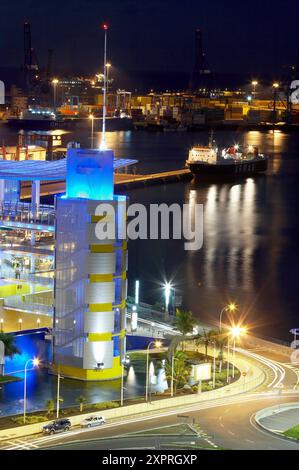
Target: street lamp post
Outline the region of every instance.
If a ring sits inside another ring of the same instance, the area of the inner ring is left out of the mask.
[[[56,407],[56,418],[59,418],[60,404],[60,382],[63,377],[61,377],[60,371],[60,367],[58,368],[57,383],[57,390]]]
[[[231,303],[224,307],[223,307],[220,313],[219,320],[219,330],[221,334],[222,328],[222,317],[224,313],[224,312],[228,312],[233,313],[236,309],[237,307],[235,303]]]
[[[279,83],[278,82],[274,82],[272,86],[273,86],[274,94],[273,101],[274,99],[273,112],[274,116],[273,117],[275,122],[276,120],[276,109],[277,95],[277,91],[279,87]]]
[[[145,399],[146,397],[146,402],[148,402],[149,388],[149,352],[151,345],[155,344],[156,348],[160,348],[161,346],[161,342],[159,341],[152,341],[148,344],[147,349],[146,368],[146,394]]]
[[[108,25],[104,23],[103,27],[104,31],[104,80],[103,101],[103,112],[102,129],[102,133],[101,144],[100,146],[101,150],[106,150],[106,108],[107,86],[107,69],[106,65],[107,61],[106,56],[107,58],[107,35]]]
[[[94,144],[94,117],[92,113],[91,115],[90,113],[89,118],[91,121],[91,147],[93,150]]]
[[[56,115],[56,96],[57,86],[59,82],[59,80],[55,78],[55,79],[52,80],[53,88],[53,106],[54,112]]]
[[[216,378],[216,351],[217,353],[216,348],[216,341],[213,341],[212,343],[214,347],[213,356],[213,377],[212,381],[213,385],[213,389],[215,388]]]
[[[230,370],[229,361],[230,357],[229,342],[229,336],[228,334],[227,341],[227,383],[229,383],[229,368]]]
[[[135,304],[137,305],[139,304],[139,300],[140,286],[140,282],[141,281],[137,280],[135,282]]]
[[[255,100],[256,98],[256,87],[258,86],[258,82],[257,80],[253,80],[252,82],[253,90],[253,94]]]
[[[27,396],[27,367],[30,362],[32,362],[33,366],[36,367],[38,366],[40,362],[39,359],[35,358],[33,359],[28,359],[25,364],[24,373],[24,394],[23,413],[23,423],[26,424],[26,414]]]
[[[120,406],[123,406],[124,398],[124,365],[122,362],[121,367],[122,367],[121,376],[121,393],[120,402]]]
[[[107,80],[106,89],[108,95],[109,81],[109,70],[111,67],[111,63],[106,63],[107,75]]]
[[[228,356],[229,354],[229,337],[230,335],[233,339],[233,349],[232,368],[233,368],[232,372],[232,376],[234,379],[235,375],[235,357],[236,339],[237,339],[242,335],[246,334],[246,330],[247,331],[245,327],[235,326],[233,326],[230,330],[228,336]],[[229,374],[227,374],[227,382],[228,380]],[[229,364],[227,370],[229,371]]]
[[[165,311],[168,315],[169,311],[169,306],[171,291],[172,287],[171,283],[167,282],[164,284],[165,302]]]
[[[171,366],[171,397],[173,397],[174,393],[174,360],[175,362],[174,354],[172,355]]]

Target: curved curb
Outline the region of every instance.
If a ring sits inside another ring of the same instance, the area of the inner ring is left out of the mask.
[[[299,440],[284,435],[284,434],[275,431],[262,424],[260,420],[265,417],[270,416],[274,414],[279,414],[290,409],[299,409],[299,402],[295,402],[293,403],[289,403],[285,405],[275,405],[271,407],[265,408],[257,412],[253,417],[254,420],[257,426],[267,433],[288,441],[299,444]],[[279,410],[276,412],[274,411]]]

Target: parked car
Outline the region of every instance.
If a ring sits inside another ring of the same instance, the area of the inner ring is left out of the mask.
[[[49,424],[44,426],[42,429],[44,434],[54,434],[62,432],[67,431],[70,429],[71,425],[71,423],[69,419],[58,419],[60,420],[56,420]]]
[[[85,427],[87,428],[99,426],[105,424],[106,422],[105,418],[102,416],[92,416],[87,418],[80,423],[81,427]]]

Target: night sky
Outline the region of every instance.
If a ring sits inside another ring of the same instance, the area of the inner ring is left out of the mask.
[[[99,25],[106,19],[110,24],[109,37],[109,59],[122,73],[165,72],[191,72],[193,60],[193,47],[194,29],[199,26],[204,32],[204,44],[210,66],[215,71],[223,73],[246,73],[254,77],[264,73],[278,76],[283,66],[295,62],[299,43],[299,0],[286,0],[278,7],[273,0],[235,0],[231,1],[214,0],[66,0],[1,0],[0,29],[0,48],[1,66],[21,65],[23,58],[23,35],[22,26],[25,19],[31,23],[33,41],[41,66],[46,63],[47,49],[54,48],[54,62],[57,71],[64,70],[69,72],[82,71],[91,74],[101,66],[103,36]]]

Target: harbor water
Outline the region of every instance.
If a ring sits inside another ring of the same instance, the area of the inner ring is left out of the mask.
[[[299,257],[297,253],[297,241],[299,237],[299,140],[296,134],[273,131],[263,133],[254,131],[244,133],[220,131],[214,136],[219,147],[238,143],[258,146],[260,152],[270,156],[269,167],[266,174],[238,181],[206,182],[189,181],[125,190],[132,203],[137,202],[147,205],[153,203],[204,204],[203,247],[196,251],[185,251],[184,240],[138,240],[129,242],[129,293],[133,294],[135,280],[140,279],[140,299],[150,303],[163,302],[163,283],[170,280],[175,288],[175,296],[181,300],[183,308],[192,310],[196,317],[206,323],[217,324],[221,308],[229,301],[235,301],[238,305],[235,321],[244,320],[254,333],[287,341],[293,340],[289,330],[298,326],[299,291],[298,287]],[[196,144],[206,144],[209,136],[204,132],[161,133],[157,132],[130,131],[108,133],[107,142],[118,157],[136,158],[139,162],[136,167],[137,173],[152,173],[183,168],[190,147]],[[119,393],[119,382],[94,385],[77,382],[70,386],[69,399],[70,405],[83,388],[98,401],[116,398]],[[10,383],[0,390],[0,408],[3,412],[3,403],[12,413],[22,396],[22,381],[18,387]],[[54,379],[41,373],[34,373],[35,389],[40,403],[54,394]],[[75,134],[69,133],[63,136],[64,144],[69,141],[80,141],[83,146],[90,146],[90,132],[86,129]],[[18,134],[4,126],[0,126],[0,141],[7,145],[16,145]],[[143,390],[143,376],[134,392]],[[95,141],[99,143],[100,133],[96,132]],[[13,394],[8,388],[14,388]]]

